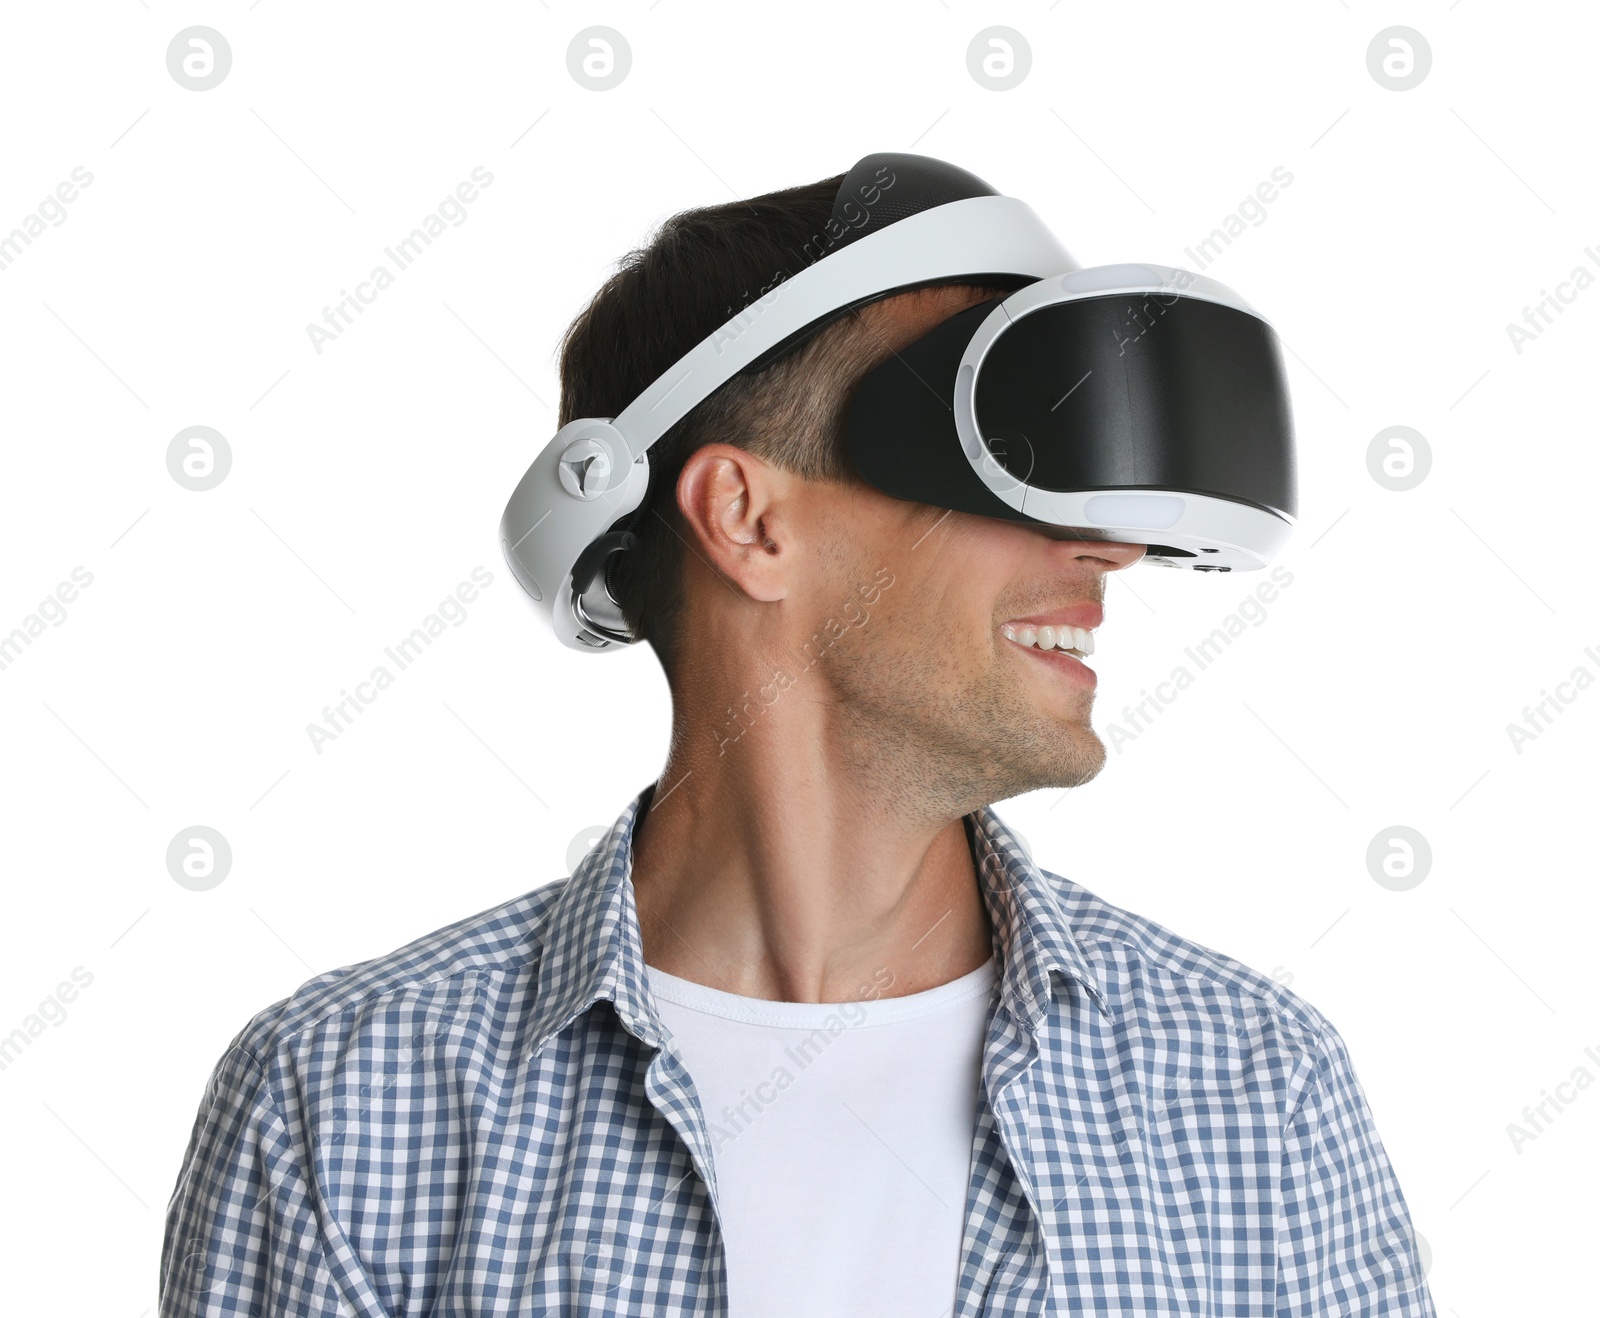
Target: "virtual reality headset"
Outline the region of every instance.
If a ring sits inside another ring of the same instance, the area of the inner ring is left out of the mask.
[[[1278,339],[1270,323],[1231,289],[1203,275],[1148,262],[1081,268],[1030,208],[956,166],[924,156],[879,152],[856,163],[838,189],[821,257],[773,287],[684,355],[615,417],[573,419],[550,440],[515,488],[500,522],[501,543],[509,568],[566,646],[592,654],[634,642],[608,581],[615,555],[630,552],[649,485],[649,450],[674,424],[736,374],[760,369],[861,305],[923,286],[970,281],[1016,287],[956,314],[862,377],[845,410],[845,443],[862,478],[887,495],[951,510],[1023,522],[1052,537],[1146,545],[1144,561],[1202,571],[1253,570],[1269,564],[1288,538],[1298,516],[1292,416]]]

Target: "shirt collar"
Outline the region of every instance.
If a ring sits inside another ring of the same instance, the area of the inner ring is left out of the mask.
[[[655,783],[641,790],[573,873],[546,916],[529,1037],[533,1053],[596,1001],[609,998],[625,1026],[648,1045],[661,1046],[664,1028],[650,998],[631,875],[633,833],[637,819],[648,809]],[[1054,970],[1086,990],[1104,1015],[1112,1015],[1105,989],[1086,959],[1068,920],[1058,891],[991,807],[982,807],[964,817],[980,888],[989,914],[1003,1002],[1013,1017],[1035,1031],[1054,998],[1049,975]]]

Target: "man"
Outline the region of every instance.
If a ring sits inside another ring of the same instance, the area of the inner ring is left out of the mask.
[[[1087,783],[1106,761],[1090,722],[1095,677],[1087,664],[1109,574],[1138,562],[1143,546],[1054,538],[1031,526],[886,497],[853,474],[840,441],[841,412],[865,372],[1001,287],[947,282],[871,302],[706,399],[653,450],[649,511],[616,573],[617,604],[663,665],[674,705],[668,760],[573,874],[379,958],[317,977],[246,1025],[215,1071],[168,1208],[161,1314],[431,1315],[596,1314],[871,1315],[876,1318],[1043,1314],[1433,1315],[1407,1210],[1339,1034],[1314,1008],[1269,979],[1038,868],[990,806],[1026,791]],[[831,212],[840,178],[674,217],[620,268],[568,330],[563,346],[561,419],[613,416],[685,352],[790,273]]]

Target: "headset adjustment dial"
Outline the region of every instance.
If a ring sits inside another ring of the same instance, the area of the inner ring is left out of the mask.
[[[606,445],[592,438],[579,440],[569,445],[563,452],[558,465],[559,477],[564,487],[573,497],[587,501],[598,497],[609,485],[613,468],[611,452]]]

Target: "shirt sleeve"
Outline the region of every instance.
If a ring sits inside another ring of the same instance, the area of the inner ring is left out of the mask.
[[[201,1104],[166,1215],[159,1279],[159,1318],[309,1318],[371,1311],[339,1306],[340,1291],[321,1246],[305,1175],[270,1084],[260,1064],[237,1039],[214,1068]]]
[[[1317,1069],[1286,1127],[1280,1189],[1277,1318],[1437,1318],[1424,1276],[1409,1213],[1342,1039],[1331,1026],[1325,1026]]]

